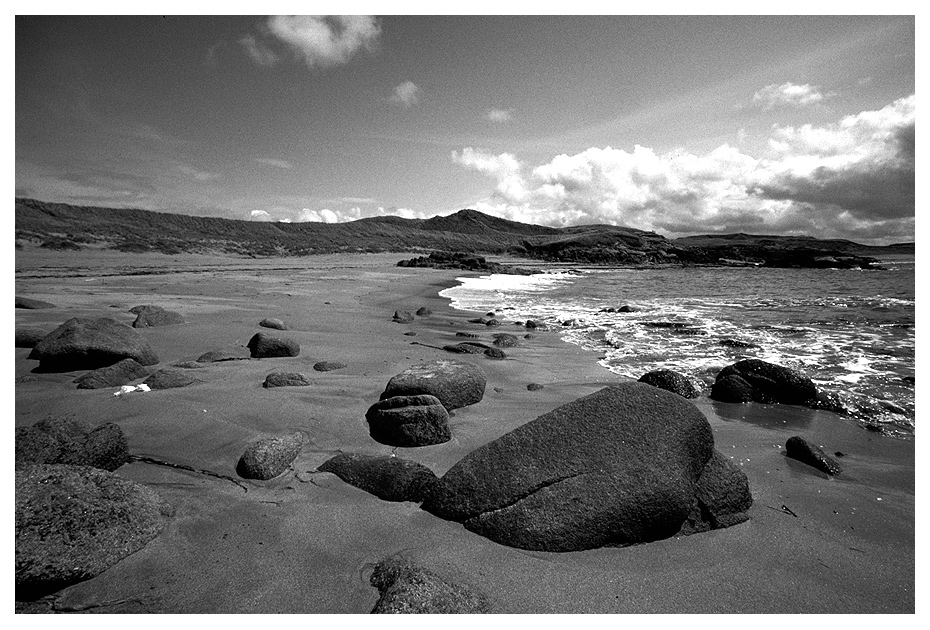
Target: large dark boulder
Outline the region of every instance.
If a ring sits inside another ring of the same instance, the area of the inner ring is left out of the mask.
[[[148,377],[143,383],[153,390],[161,390],[188,386],[199,381],[191,376],[183,369],[167,367],[160,370]]]
[[[137,379],[148,377],[150,373],[134,359],[128,358],[111,365],[91,371],[75,379],[78,389],[94,389],[110,387],[119,387]]]
[[[129,461],[128,442],[121,428],[113,423],[106,423],[91,430],[81,422],[68,417],[52,417],[43,420],[31,426],[17,428],[15,434],[15,459],[17,467],[27,464],[62,464],[87,466],[112,471]]]
[[[411,395],[386,398],[371,406],[366,414],[371,437],[382,444],[404,447],[416,447],[443,443],[449,441],[452,436],[448,424],[449,414],[439,399],[431,395]]]
[[[712,386],[710,396],[714,400],[729,403],[739,403],[752,402],[754,394],[752,385],[740,376],[736,374],[731,374],[724,376],[718,376]]]
[[[641,376],[639,381],[677,394],[685,398],[692,399],[698,397],[699,393],[697,389],[689,379],[680,373],[670,370],[655,370],[647,373]]]
[[[179,313],[166,310],[161,307],[153,305],[145,305],[137,308],[137,317],[132,325],[135,328],[149,327],[180,324],[184,323],[184,319]]]
[[[330,472],[349,484],[366,491],[384,500],[397,502],[406,501],[420,503],[427,497],[438,480],[432,470],[425,466],[413,461],[387,455],[383,456],[375,456],[351,453],[343,453],[324,462],[317,470],[324,472]]]
[[[157,364],[159,360],[146,339],[130,327],[109,318],[88,319],[80,318],[72,318],[65,322],[40,341],[31,352],[29,358],[39,360],[41,372],[63,372],[79,370],[90,370],[111,365],[126,358],[131,358],[144,366]]]
[[[841,468],[836,461],[824,453],[822,449],[800,436],[793,436],[786,441],[786,456],[790,457],[815,468],[827,474],[832,476],[841,472]]]
[[[31,298],[19,296],[15,296],[15,308],[28,309],[41,309],[56,308],[56,305],[51,303]]]
[[[17,327],[15,330],[15,348],[33,348],[48,334],[47,330],[35,327]]]
[[[570,551],[643,542],[672,536],[681,529],[693,507],[697,483],[713,452],[713,435],[707,420],[694,405],[675,394],[641,383],[622,383],[570,402],[473,451],[454,465],[442,478],[422,508],[442,518],[462,522],[467,529],[510,547],[550,551]]]
[[[773,364],[757,359],[745,359],[726,367],[717,374],[716,381],[732,376],[737,376],[747,383],[751,388],[752,401],[762,403],[804,404],[816,398],[817,390],[811,379],[798,371]],[[737,401],[729,399],[740,396],[734,396],[729,387],[718,390],[714,387],[711,392],[712,398],[726,402]],[[740,392],[745,388],[739,383]]]
[[[480,370],[472,364],[446,360],[440,360],[414,366],[391,378],[380,398],[384,399],[396,396],[406,396],[424,394],[435,396],[447,410],[451,410],[480,402],[483,397],[486,384],[486,379]]]
[[[245,479],[269,480],[285,472],[300,452],[304,442],[304,435],[298,432],[286,436],[261,439],[251,444],[242,455],[236,467],[237,474]]]
[[[108,472],[85,466],[50,465],[29,465],[16,470],[15,481],[15,559],[16,599],[24,601],[36,599],[78,582],[94,577],[119,561],[142,548],[163,530],[166,518],[173,514],[172,508],[151,489]]]
[[[299,355],[300,349],[299,344],[292,339],[277,337],[260,332],[255,334],[250,340],[247,345],[253,358],[295,357]]]
[[[432,572],[396,557],[390,557],[376,564],[369,581],[381,594],[372,611],[373,614],[473,614],[489,612],[489,604],[485,595],[470,587],[445,580]]]

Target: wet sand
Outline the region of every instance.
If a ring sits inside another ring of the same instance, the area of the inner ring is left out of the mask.
[[[637,546],[568,553],[527,552],[496,544],[406,503],[385,502],[315,468],[340,451],[395,455],[423,463],[440,475],[471,450],[560,405],[621,380],[596,364],[597,355],[561,341],[558,331],[540,332],[498,361],[475,355],[453,355],[433,347],[456,342],[455,331],[477,332],[487,342],[493,332],[527,333],[506,318],[498,330],[467,322],[479,314],[451,309],[437,294],[464,272],[394,267],[404,254],[352,255],[264,259],[23,250],[16,253],[16,294],[55,303],[57,309],[15,311],[15,325],[53,328],[70,317],[110,317],[131,325],[133,306],[152,303],[183,314],[186,324],[141,329],[165,366],[223,347],[243,346],[256,331],[263,317],[283,318],[302,350],[297,357],[216,363],[189,372],[202,382],[182,388],[114,396],[115,388],[79,391],[71,381],[82,373],[36,374],[27,349],[15,349],[15,426],[30,425],[50,415],[71,414],[91,425],[115,421],[127,434],[131,452],[238,479],[234,468],[246,445],[258,438],[301,430],[310,438],[288,473],[267,482],[229,480],[136,461],[118,468],[117,474],[152,487],[176,508],[162,535],[97,577],[60,591],[54,599],[58,610],[94,613],[368,613],[379,596],[367,580],[374,563],[397,553],[447,578],[482,589],[496,613],[913,613],[915,609],[915,443],[876,435],[834,414],[787,406],[736,405],[697,400],[714,431],[717,448],[746,472],[754,499],[749,521],[731,528]],[[391,448],[369,438],[365,415],[392,376],[415,364],[440,358],[474,362],[487,376],[487,390],[481,403],[454,411],[451,443],[419,448]],[[841,450],[844,472],[833,479],[784,456],[785,440],[798,433],[832,453]],[[308,387],[263,389],[264,376],[273,371],[303,372],[313,383]],[[407,325],[391,322],[395,310],[415,311],[422,306],[434,312]],[[316,373],[311,366],[320,360],[342,361],[346,369]],[[541,383],[545,389],[527,391],[528,383]]]

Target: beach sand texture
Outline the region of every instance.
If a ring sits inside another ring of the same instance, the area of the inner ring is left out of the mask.
[[[702,398],[695,403],[710,421],[717,448],[747,474],[754,500],[749,521],[726,529],[635,546],[566,553],[529,552],[499,545],[407,503],[386,502],[315,468],[340,452],[398,456],[419,462],[441,475],[468,452],[559,406],[620,380],[597,364],[597,355],[561,341],[558,331],[544,332],[507,350],[507,360],[447,353],[435,347],[459,342],[456,331],[476,332],[488,344],[494,332],[526,333],[505,317],[497,330],[467,322],[480,314],[452,310],[437,293],[463,272],[395,267],[404,254],[350,255],[265,259],[101,252],[48,252],[26,249],[16,253],[16,294],[55,303],[56,309],[16,310],[16,325],[52,329],[71,317],[110,317],[131,325],[130,307],[151,303],[181,314],[186,323],[139,329],[162,361],[149,372],[220,348],[243,347],[256,332],[272,332],[299,342],[299,356],[213,363],[188,371],[198,382],[186,387],[114,396],[118,388],[81,390],[71,381],[84,372],[39,374],[26,349],[15,349],[15,426],[29,426],[47,417],[71,414],[92,426],[114,421],[127,433],[129,452],[228,477],[228,479],[138,461],[121,466],[116,474],[151,487],[176,508],[164,531],[148,545],[101,574],[21,610],[127,613],[368,613],[379,597],[367,580],[375,563],[397,554],[449,580],[483,591],[494,613],[913,613],[915,609],[915,489],[914,442],[881,437],[830,413],[796,407],[722,404]],[[452,441],[418,448],[392,448],[372,440],[364,417],[391,377],[413,365],[442,358],[472,362],[488,377],[484,399],[451,415]],[[251,441],[300,431],[305,445],[287,473],[266,482],[237,477],[235,464]],[[843,473],[832,478],[784,456],[785,441],[800,434],[830,454],[841,450]],[[304,373],[312,383],[304,387],[262,388],[266,375],[279,371]],[[391,321],[395,310],[415,311],[423,306],[433,313],[403,324]],[[290,330],[273,331],[257,326],[263,318],[280,318]],[[339,361],[347,367],[323,373],[312,369],[318,361]]]

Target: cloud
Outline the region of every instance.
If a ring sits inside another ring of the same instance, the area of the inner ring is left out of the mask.
[[[393,103],[406,107],[410,107],[417,104],[422,90],[412,82],[408,80],[394,88],[393,93],[389,100]]]
[[[286,169],[292,169],[294,165],[290,162],[285,160],[272,158],[255,158],[255,161],[260,163],[279,168]]]
[[[220,178],[221,175],[200,170],[185,164],[180,164],[176,166],[182,173],[198,181],[207,181]]]
[[[476,209],[509,219],[552,226],[605,223],[662,232],[672,236],[690,233],[739,232],[782,234],[815,234],[819,236],[870,241],[882,235],[890,241],[914,239],[914,97],[910,95],[879,110],[862,112],[827,126],[773,127],[767,151],[752,156],[726,143],[703,155],[679,151],[663,154],[637,144],[632,150],[593,147],[573,155],[560,155],[534,168],[508,153],[494,155],[469,147],[451,155],[453,162],[485,174],[496,182],[490,196],[473,204]]]
[[[493,122],[509,122],[512,118],[512,114],[511,110],[491,109],[485,113],[485,118]]]
[[[267,33],[282,43],[310,68],[326,68],[345,63],[362,50],[371,50],[376,46],[381,30],[378,20],[372,16],[349,15],[351,16],[276,16],[269,18],[266,24]],[[270,59],[270,57],[256,57],[249,44],[244,43],[252,58],[259,63],[261,58]],[[258,47],[256,51],[260,53],[269,51]]]
[[[775,107],[785,105],[797,107],[802,107],[820,104],[827,98],[834,96],[830,94],[823,94],[819,87],[808,84],[798,85],[787,82],[780,85],[774,84],[766,86],[754,94],[752,101],[752,105],[761,107],[765,109],[771,109]]]
[[[274,220],[268,212],[263,210],[252,210],[250,213],[250,219],[257,221],[272,221]]]
[[[261,42],[253,35],[249,34],[241,38],[239,42],[253,61],[260,66],[269,67],[274,65],[281,61],[281,57]]]

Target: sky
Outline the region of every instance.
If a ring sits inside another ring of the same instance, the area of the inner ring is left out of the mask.
[[[15,22],[15,195],[78,205],[133,208],[258,221],[344,221],[379,215],[425,218],[471,208],[507,219],[552,226],[605,223],[654,231],[668,237],[710,233],[801,234],[876,244],[915,241],[915,16],[905,15],[729,16],[534,15],[244,16],[17,16]]]

